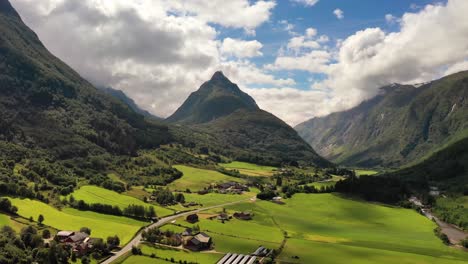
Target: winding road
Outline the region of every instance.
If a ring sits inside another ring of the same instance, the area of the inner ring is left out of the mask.
[[[232,205],[251,200],[253,199],[251,198],[247,199],[234,202],[217,205],[198,209],[177,214],[161,218],[156,222],[146,227],[138,232],[132,240],[119,251],[114,253],[114,255],[100,263],[103,264],[110,264],[122,256],[131,251],[133,246],[137,246],[141,243],[143,230],[147,231],[152,228],[160,227],[173,221],[181,217],[189,215],[195,213],[221,207]]]

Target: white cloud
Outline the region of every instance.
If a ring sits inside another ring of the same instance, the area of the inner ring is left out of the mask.
[[[317,40],[317,42],[321,43],[325,43],[329,41],[329,37],[325,35],[321,35]]]
[[[272,10],[275,5],[275,1],[257,1],[251,4],[248,0],[202,0],[192,1],[142,0],[136,1],[116,0],[112,1],[92,0],[73,1],[65,0],[12,0],[12,4],[19,12],[24,20],[39,36],[49,50],[74,68],[83,76],[97,85],[110,86],[124,91],[140,105],[153,113],[164,117],[176,110],[189,94],[225,64],[220,48],[222,44],[217,38],[219,33],[212,24],[255,32],[256,27],[269,20]],[[260,72],[259,79],[271,85],[280,84],[295,84],[292,79],[278,79],[257,69],[253,65],[247,66],[241,63],[233,63],[230,67],[242,67],[237,71],[242,72],[249,67]],[[226,44],[223,50],[236,56],[245,57],[260,55],[258,47],[262,44],[254,42],[241,42],[247,50],[241,52]]]
[[[248,41],[241,40],[239,39],[225,38],[222,43],[221,50],[223,54],[230,55],[240,58],[249,58],[263,55],[262,54],[261,49],[264,46],[256,40]]]
[[[315,37],[317,34],[317,30],[314,28],[307,28],[306,31],[306,36],[309,38]]]
[[[447,69],[443,74],[444,75],[448,75],[456,73],[463,71],[467,71],[468,69],[468,59],[463,61],[462,61],[452,65],[449,67]]]
[[[304,48],[309,49],[315,49],[320,48],[320,44],[318,42],[310,40],[304,40],[306,39],[302,36],[298,36],[300,37],[295,37],[291,38],[287,45],[287,48],[293,50],[297,52]]]
[[[313,73],[321,73],[327,71],[329,64],[332,58],[332,54],[324,50],[314,50],[302,55],[297,57],[293,56],[283,56],[277,57],[274,63],[270,65],[264,66],[268,69],[273,70],[300,70],[307,71]]]
[[[313,6],[320,0],[290,0],[293,2],[299,3],[304,5],[307,6]]]
[[[400,21],[399,20],[399,19],[391,14],[386,14],[385,17],[386,22],[389,24],[393,24]]]
[[[344,40],[339,49],[338,61],[330,65],[327,70],[328,78],[318,85],[332,89],[334,97],[339,98],[349,107],[358,103],[364,99],[369,98],[378,93],[378,88],[391,83],[419,83],[442,77],[446,73],[462,70],[467,65],[468,55],[468,21],[465,16],[468,11],[468,1],[460,0],[449,0],[446,5],[429,5],[417,13],[405,13],[401,19],[399,32],[386,33],[379,28],[369,28],[358,32]]]
[[[281,20],[277,22],[281,25],[282,25],[283,29],[282,27],[283,30],[288,32],[290,35],[294,35],[297,33],[292,30],[296,27],[291,23],[290,23],[286,20]]]
[[[335,9],[333,12],[338,19],[343,19],[344,17],[344,12],[340,9]]]
[[[287,86],[291,86],[295,85],[295,81],[289,78],[285,79],[282,78],[278,79],[262,70],[252,63],[248,61],[244,60],[240,60],[236,61],[228,61],[224,62],[220,65],[220,69],[230,80],[243,86],[256,85],[267,85],[275,87]]]

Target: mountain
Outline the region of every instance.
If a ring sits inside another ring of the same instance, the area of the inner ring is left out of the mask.
[[[157,120],[162,120],[162,118],[152,114],[149,112],[145,110],[140,108],[134,101],[134,100],[127,96],[123,91],[111,88],[112,87],[98,87],[99,90],[103,91],[103,92],[112,96],[118,99],[124,103],[137,113],[138,113],[146,117],[151,118]]]
[[[167,118],[167,121],[172,123],[195,124],[203,123],[211,121],[223,116],[229,115],[239,109],[254,110],[260,110],[253,98],[240,90],[238,86],[227,79],[222,72],[216,72],[213,76],[210,81],[204,83],[198,91],[192,93],[179,109],[174,114]]]
[[[456,141],[468,135],[468,72],[460,72],[429,83],[418,85],[404,85],[394,84],[381,89],[381,94],[349,110],[331,114],[327,116],[314,118],[299,125],[295,128],[304,139],[308,142],[323,156],[335,162],[349,166],[370,167],[395,167],[415,163],[447,145]]]
[[[26,26],[8,1],[2,0],[0,6],[0,142],[14,148],[28,149],[29,151],[39,151],[51,160],[78,158],[106,154],[134,154],[139,148],[151,148],[168,141],[170,137],[167,126],[157,122],[149,121],[120,101],[99,91],[68,66],[50,53],[44,46],[33,31]],[[0,152],[9,150],[2,148]]]
[[[216,72],[211,79],[203,84],[198,91],[192,93],[176,112],[165,121],[178,125],[184,125],[193,131],[180,131],[176,134],[190,133],[184,136],[185,141],[189,136],[200,142],[204,142],[212,149],[236,159],[259,163],[277,165],[284,163],[291,163],[311,164],[326,167],[332,164],[322,158],[287,124],[272,114],[260,109],[253,98],[241,91],[237,85],[233,83],[220,72]]]

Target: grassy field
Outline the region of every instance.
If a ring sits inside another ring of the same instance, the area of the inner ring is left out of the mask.
[[[285,263],[342,263],[346,262],[357,263],[395,263],[395,259],[401,259],[405,263],[463,263],[468,260],[468,254],[445,246],[433,233],[435,224],[412,210],[396,208],[342,198],[333,194],[296,194],[293,198],[286,200],[285,206],[263,201],[255,203],[235,205],[228,208],[236,210],[253,210],[255,216],[252,222],[273,228],[280,228],[286,231],[289,237],[284,250],[279,259]],[[299,256],[299,259],[293,259],[292,256]]]
[[[184,193],[184,195],[186,202],[195,202],[199,204],[201,204],[205,207],[239,201],[246,200],[250,198],[255,197],[255,193],[246,193],[239,195],[229,194],[209,193],[204,195],[200,195],[195,193]]]
[[[380,172],[373,170],[371,170],[359,169],[355,169],[356,176],[367,175],[374,175]]]
[[[126,244],[141,227],[147,224],[147,223],[128,218],[101,214],[87,211],[80,211],[70,208],[66,208],[61,211],[44,203],[37,201],[28,199],[10,198],[13,204],[18,207],[18,214],[26,218],[32,217],[36,220],[41,213],[44,217],[44,224],[51,226],[60,230],[78,230],[82,227],[87,227],[91,228],[93,237],[98,237],[106,239],[109,236],[118,235],[122,244]]]
[[[241,173],[245,175],[254,176],[262,176],[266,177],[271,176],[274,174],[274,170],[277,170],[277,168],[269,166],[265,166],[244,162],[234,161],[230,163],[218,164],[221,166],[227,169],[235,169],[239,171]]]
[[[338,181],[344,178],[341,176],[332,175],[332,179],[329,181],[318,182],[314,182],[309,185],[311,185],[318,189],[324,188],[327,187],[334,186],[336,183]]]
[[[74,191],[71,195],[73,195],[76,200],[83,200],[88,203],[95,203],[108,204],[114,206],[119,206],[122,210],[126,207],[131,204],[140,205],[147,207],[151,205],[144,202],[134,197],[122,194],[99,187],[93,186],[87,185],[89,186],[83,186],[79,189]],[[155,209],[158,216],[172,215],[173,211],[169,209],[159,206],[153,205]]]
[[[192,191],[196,191],[201,190],[206,187],[213,183],[227,182],[231,181],[242,182],[245,180],[237,178],[228,176],[218,172],[217,171],[201,169],[182,165],[173,166],[184,174],[182,177],[168,185],[172,190],[180,190],[184,191],[189,188]]]

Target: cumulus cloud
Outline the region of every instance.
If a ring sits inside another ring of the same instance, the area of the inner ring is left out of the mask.
[[[386,14],[385,17],[386,22],[389,24],[393,24],[400,21],[399,20],[399,19],[393,15],[391,14]]]
[[[344,17],[344,12],[340,9],[335,9],[333,12],[334,15],[339,19],[343,19]]]
[[[311,84],[311,90],[319,89],[327,93],[329,99],[320,111],[309,112],[311,117],[352,107],[366,99],[373,97],[378,93],[380,87],[393,83],[420,83],[439,78],[445,75],[468,69],[468,22],[465,18],[468,7],[468,1],[460,0],[450,0],[444,5],[428,5],[415,13],[407,13],[398,19],[400,28],[395,32],[386,32],[379,28],[369,28],[359,31],[345,39],[337,42],[336,50],[315,50],[297,55],[291,54],[287,56],[281,55],[276,58],[275,63],[266,68],[273,70],[301,70],[313,73],[320,73],[326,76],[324,80]],[[294,104],[302,105],[302,96],[294,100]],[[304,98],[313,102],[311,98],[316,95],[312,93]],[[294,120],[297,115],[290,115],[287,120]]]
[[[317,29],[313,28],[307,28],[306,31],[306,36],[309,38],[315,37],[317,34]]]
[[[262,55],[261,48],[264,46],[260,42],[256,40],[249,41],[239,40],[241,39],[224,38],[221,48],[222,53],[227,55],[234,56],[240,58],[249,58]]]
[[[458,71],[468,66],[466,62],[468,58],[468,22],[465,18],[468,10],[468,2],[463,0],[449,0],[446,5],[429,5],[417,13],[406,13],[401,18],[400,31],[388,33],[379,28],[369,28],[358,32],[344,40],[339,48],[337,62],[329,65],[326,71],[328,77],[322,82],[316,87],[327,87],[332,89],[334,97],[339,98],[349,107],[377,94],[379,87],[393,83],[418,83],[439,78],[448,73]]]
[[[299,3],[304,5],[307,6],[313,6],[320,0],[290,0],[293,2]]]
[[[124,91],[140,105],[153,113],[164,117],[170,115],[185,99],[189,94],[225,64],[230,64],[223,57],[221,49],[224,43],[224,51],[238,57],[246,57],[260,55],[261,44],[257,42],[239,42],[246,50],[240,51],[229,45],[229,41],[222,43],[217,38],[219,34],[213,24],[223,27],[237,28],[254,31],[256,27],[269,20],[275,1],[257,1],[251,4],[248,0],[217,1],[211,0],[186,1],[146,0],[133,1],[117,0],[112,1],[92,0],[12,0],[12,3],[22,16],[23,20],[36,32],[47,47],[56,55],[74,68],[84,77],[99,86],[110,86]],[[258,70],[264,83],[273,84],[292,84],[292,80],[278,79]],[[228,67],[239,66],[239,72],[251,66],[241,63],[234,63]]]

